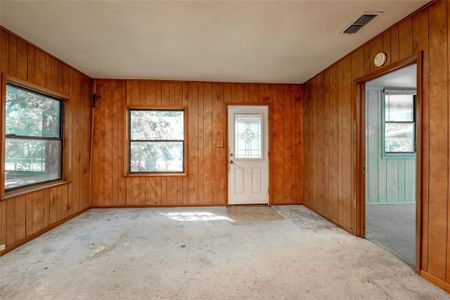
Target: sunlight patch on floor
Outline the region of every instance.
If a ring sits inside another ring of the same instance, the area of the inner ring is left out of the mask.
[[[168,213],[161,213],[161,215],[163,215],[171,219],[178,221],[188,222],[203,221],[214,221],[223,220],[227,221],[234,222],[233,220],[225,216],[218,215],[210,212],[172,212]]]

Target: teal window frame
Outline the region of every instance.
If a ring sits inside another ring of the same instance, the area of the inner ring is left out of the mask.
[[[416,89],[386,88],[382,90],[382,94],[381,117],[382,117],[381,124],[381,147],[382,159],[416,159],[417,143],[417,138],[416,109]],[[387,123],[398,123],[413,124],[414,128],[414,152],[386,152],[385,129]],[[385,116],[386,112],[386,95],[393,95],[391,94],[404,95],[413,95],[413,121],[387,121]]]

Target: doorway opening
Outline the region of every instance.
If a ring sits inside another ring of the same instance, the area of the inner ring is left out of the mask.
[[[383,75],[365,83],[364,99],[365,115],[364,121],[365,127],[365,160],[364,165],[365,175],[364,232],[366,238],[393,254],[415,269],[417,260],[417,215],[418,209],[417,202],[417,143],[418,139],[417,78],[417,62]]]

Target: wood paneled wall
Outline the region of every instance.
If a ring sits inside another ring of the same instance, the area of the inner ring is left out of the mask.
[[[448,210],[450,185],[449,144],[450,140],[449,89],[449,29],[450,5],[445,1],[435,1],[382,33],[311,79],[303,86],[304,96],[304,173],[304,203],[349,231],[354,233],[356,227],[354,211],[356,200],[355,182],[356,170],[356,121],[355,85],[353,80],[376,70],[372,62],[375,55],[382,50],[388,57],[387,65],[422,51],[424,54],[423,65],[422,150],[422,219],[423,223],[422,256],[422,275],[448,289],[450,281],[450,248],[449,227],[450,215]]]
[[[42,87],[58,93],[68,95],[69,98],[65,104],[66,130],[64,143],[68,154],[64,159],[65,169],[69,169],[66,179],[71,180],[69,184],[59,186],[23,195],[5,200],[0,199],[0,245],[5,245],[7,250],[42,232],[65,219],[86,209],[90,206],[90,172],[89,168],[90,128],[90,97],[92,85],[92,80],[86,76],[43,51],[12,34],[0,27],[0,72]]]
[[[302,175],[302,94],[300,85],[240,84],[197,82],[118,80],[97,80],[96,92],[100,98],[96,105],[94,121],[94,136],[92,202],[93,207],[135,206],[226,205],[226,148],[222,146],[226,138],[226,112],[225,103],[244,103],[253,104],[262,103],[270,105],[271,146],[270,153],[270,190],[272,204],[286,204],[301,203]],[[125,113],[127,105],[170,105],[187,105],[188,131],[188,176],[182,177],[165,176],[157,177],[125,177],[124,165],[125,153],[124,145],[125,123]]]

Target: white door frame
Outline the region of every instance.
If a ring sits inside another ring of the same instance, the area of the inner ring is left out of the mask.
[[[229,137],[228,126],[229,128],[229,111],[228,106],[266,106],[268,111],[267,120],[268,150],[267,148],[268,160],[268,201],[267,205],[271,206],[272,202],[271,191],[271,180],[270,176],[271,172],[271,164],[270,149],[272,149],[271,141],[272,131],[271,125],[272,103],[260,103],[256,104],[248,103],[238,103],[226,102],[225,105],[226,116],[225,121],[225,131],[226,137],[225,141],[226,157],[225,161],[226,173],[226,206],[229,206],[229,145],[228,141]]]

